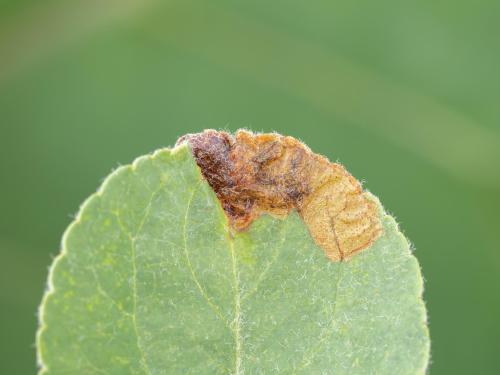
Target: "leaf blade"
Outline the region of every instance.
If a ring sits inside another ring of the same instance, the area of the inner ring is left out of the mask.
[[[144,374],[182,373],[186,374],[329,373],[392,373],[397,366],[399,374],[423,373],[427,364],[429,343],[422,298],[422,281],[418,264],[394,220],[381,212],[385,234],[369,249],[348,262],[334,263],[315,245],[298,215],[294,212],[284,220],[263,216],[245,232],[234,232],[229,228],[223,211],[208,184],[203,180],[187,146],[183,145],[171,151],[163,150],[150,157],[139,158],[132,166],[122,168],[108,178],[99,192],[88,200],[64,237],[63,250],[52,268],[49,291],[42,304],[38,348],[44,374],[73,373]]]

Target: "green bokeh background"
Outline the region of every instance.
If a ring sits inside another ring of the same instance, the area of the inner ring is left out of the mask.
[[[97,188],[100,182],[113,168],[160,147],[172,145],[179,135],[208,128],[234,130],[243,126],[258,131],[275,131],[299,137],[315,151],[341,162],[372,191],[397,218],[414,245],[424,272],[432,341],[431,374],[500,374],[500,249],[498,244],[500,191],[500,1],[457,2],[452,0],[411,2],[391,0],[370,1],[295,0],[209,1],[109,0],[0,0],[0,307],[0,374],[34,374],[36,311],[44,289],[48,266],[59,249],[60,238],[82,201]]]

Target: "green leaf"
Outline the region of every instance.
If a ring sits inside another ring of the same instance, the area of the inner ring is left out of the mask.
[[[41,374],[302,374],[424,374],[428,362],[429,342],[419,266],[393,218],[380,211],[384,233],[372,246],[349,261],[332,262],[314,242],[297,213],[293,212],[284,220],[265,215],[254,222],[247,232],[235,232],[228,227],[227,220],[216,196],[202,177],[188,147],[186,143],[172,150],[160,150],[153,155],[139,158],[130,166],[121,167],[106,179],[101,189],[87,200],[64,236],[61,252],[51,268],[48,290],[41,305],[38,350]]]

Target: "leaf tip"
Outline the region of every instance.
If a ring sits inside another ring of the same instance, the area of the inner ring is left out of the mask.
[[[179,138],[176,145],[189,144],[193,155],[203,175],[216,194],[232,226],[238,230],[244,230],[258,217],[264,213],[279,217],[286,217],[294,208],[298,211],[314,240],[332,261],[348,260],[357,253],[368,248],[382,233],[378,204],[375,200],[365,194],[359,182],[340,164],[331,162],[323,156],[314,153],[304,144],[295,138],[274,133],[256,134],[246,130],[239,130],[233,135],[225,132],[210,129],[200,133],[186,135]]]

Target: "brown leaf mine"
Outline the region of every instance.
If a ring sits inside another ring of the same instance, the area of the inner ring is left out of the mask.
[[[232,226],[237,230],[244,230],[258,217],[264,213],[280,217],[288,215],[293,208],[297,209],[317,245],[321,247],[332,261],[346,260],[370,246],[380,235],[382,231],[377,204],[363,192],[361,185],[342,165],[328,161],[325,157],[315,154],[304,144],[292,137],[275,134],[255,134],[240,129],[234,136],[222,131],[207,130],[202,133],[185,135],[179,139],[177,143],[188,142],[201,172],[215,192],[221,203]]]

